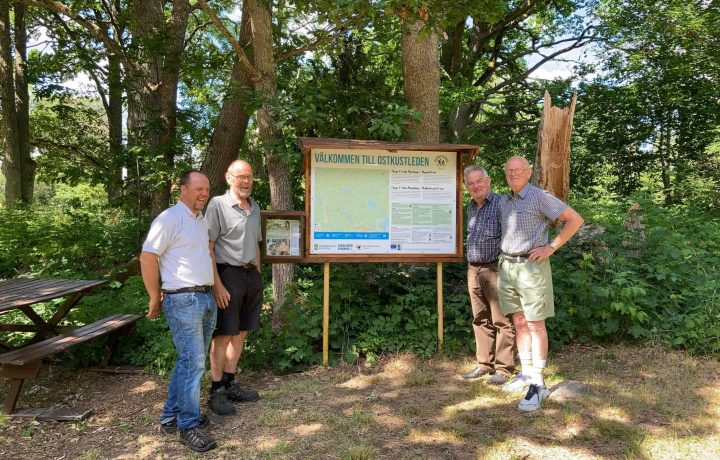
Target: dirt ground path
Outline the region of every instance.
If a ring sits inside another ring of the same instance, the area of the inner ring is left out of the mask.
[[[84,422],[41,422],[0,417],[0,458],[35,459],[115,459],[195,458],[220,459],[430,459],[685,458],[720,458],[720,366],[717,362],[655,348],[616,346],[607,348],[574,346],[552,356],[548,371],[549,386],[571,379],[588,384],[593,393],[566,402],[552,396],[538,413],[522,414],[515,407],[521,395],[507,395],[481,381],[467,383],[459,375],[473,366],[469,359],[432,358],[424,361],[409,355],[386,356],[374,367],[344,365],[327,369],[320,367],[298,374],[278,376],[267,373],[241,373],[240,383],[261,391],[261,401],[239,405],[237,415],[222,417],[211,414],[208,432],[215,436],[220,447],[206,454],[193,454],[173,437],[158,433],[158,415],[165,397],[166,381],[162,376],[138,374],[110,374],[47,368],[37,380],[27,381],[19,407],[92,407],[93,415]],[[3,397],[8,387],[3,381],[0,393]]]

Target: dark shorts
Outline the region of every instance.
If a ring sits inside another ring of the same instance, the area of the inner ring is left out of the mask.
[[[236,335],[241,331],[250,331],[259,329],[260,316],[263,300],[263,287],[260,273],[255,269],[221,264],[217,264],[218,273],[224,286],[230,294],[230,302],[225,309],[218,308],[217,323],[213,336],[224,335]]]

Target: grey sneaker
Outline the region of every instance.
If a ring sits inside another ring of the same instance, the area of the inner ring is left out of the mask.
[[[161,434],[169,435],[177,432],[177,419],[174,419],[169,422],[163,423],[160,424],[160,429]],[[198,428],[204,428],[208,426],[209,422],[208,416],[204,414],[200,416]]]
[[[257,401],[260,397],[258,392],[254,390],[247,389],[243,389],[234,379],[227,388],[226,386],[227,397],[230,401],[237,402],[248,402]]]
[[[219,415],[230,415],[235,414],[235,408],[233,404],[229,401],[227,392],[225,388],[222,387],[210,393],[209,402],[209,406],[211,410],[215,413]]]
[[[521,373],[516,375],[515,379],[510,382],[503,385],[502,390],[504,392],[519,392],[524,390],[530,383],[530,379],[526,376]]]
[[[499,385],[503,385],[508,382],[509,376],[510,375],[500,372],[496,372],[496,373],[486,380],[486,384],[498,386]]]
[[[216,441],[211,437],[203,433],[197,428],[190,429],[181,429],[180,431],[179,438],[181,443],[187,446],[192,450],[196,452],[206,452],[217,447]]]
[[[544,386],[539,386],[535,384],[531,384],[525,397],[518,403],[518,409],[523,412],[531,412],[540,408],[542,401],[550,395],[550,391]]]

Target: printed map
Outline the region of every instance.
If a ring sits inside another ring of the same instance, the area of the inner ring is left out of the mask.
[[[389,171],[384,171],[361,169],[333,168],[320,168],[315,169],[315,183],[313,188],[316,192],[313,203],[315,231],[346,232],[388,232],[389,224]]]

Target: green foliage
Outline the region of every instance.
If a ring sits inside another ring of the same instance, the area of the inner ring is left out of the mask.
[[[12,210],[0,209],[0,278],[14,277],[20,274],[38,276],[76,277],[99,271],[104,271],[127,261],[137,252],[138,242],[147,223],[126,217],[121,211],[106,207],[104,193],[101,188],[84,185],[73,187],[60,184],[56,187],[54,195],[45,203],[39,203],[28,208]]]
[[[371,364],[380,354],[410,351],[427,357],[437,351],[437,302],[435,266],[422,264],[410,265],[388,264],[336,264],[331,268],[330,313],[330,358],[333,362],[339,358],[355,363],[362,356]],[[287,303],[284,310],[284,327],[278,334],[272,332],[269,319],[264,317],[261,332],[250,334],[243,362],[254,367],[270,365],[283,372],[302,369],[312,364],[320,363],[322,358],[322,305],[323,283],[321,266],[309,266],[299,269],[294,289],[295,301]],[[463,264],[446,264],[444,270],[445,282],[445,333],[444,350],[449,353],[469,350],[473,342],[470,327],[469,306]]]
[[[720,350],[720,266],[717,262],[720,252],[718,219],[705,211],[686,207],[668,208],[659,206],[645,196],[639,195],[623,203],[584,201],[579,205],[587,220],[604,226],[605,232],[600,238],[579,245],[574,241],[552,258],[557,301],[556,306],[557,317],[550,321],[551,337],[555,343],[566,343],[571,340],[595,341],[600,340],[636,339],[643,340],[653,339],[696,353],[718,354]],[[639,203],[644,229],[631,229],[624,225],[624,211],[634,202]]]
[[[113,360],[115,362],[140,366],[162,374],[171,370],[174,365],[176,353],[166,321],[162,319],[150,320],[143,318],[136,323],[136,331],[130,336],[121,338]],[[74,325],[82,325],[98,320],[111,314],[122,313],[146,314],[148,298],[141,277],[132,275],[124,285],[115,282],[95,291],[92,295],[83,297],[80,302],[67,316],[66,323]],[[72,349],[69,356],[57,356],[53,359],[61,360],[67,365],[85,367],[98,364],[103,354],[104,340],[95,340]]]

